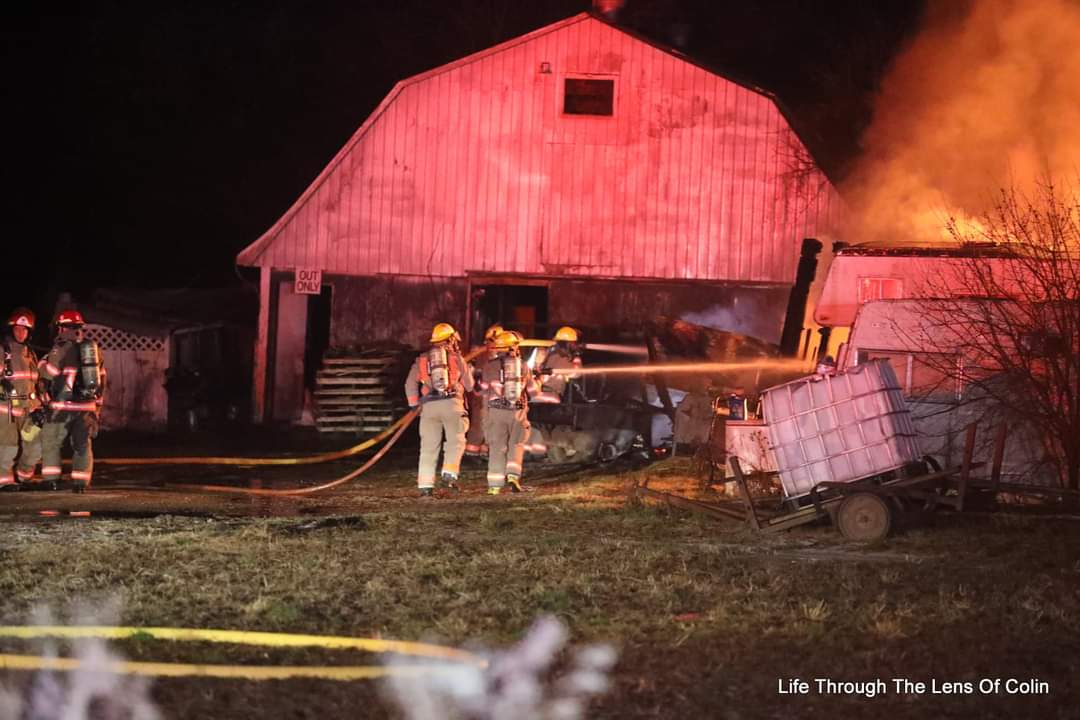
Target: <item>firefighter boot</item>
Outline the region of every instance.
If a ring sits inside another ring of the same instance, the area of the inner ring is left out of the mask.
[[[456,492],[460,492],[460,488],[457,482],[457,476],[449,472],[443,472],[440,479],[439,484],[440,487]]]
[[[490,495],[495,496],[499,495],[501,491],[501,487],[489,487],[487,490],[487,494]]]
[[[419,489],[420,497],[423,498],[433,498],[433,488],[428,487],[424,487]]]
[[[77,480],[72,482],[72,492],[78,494],[86,493],[85,492],[87,488],[87,483],[83,480]]]
[[[506,478],[506,483],[513,493],[518,493],[523,492],[523,488],[518,475],[512,474],[508,474]]]

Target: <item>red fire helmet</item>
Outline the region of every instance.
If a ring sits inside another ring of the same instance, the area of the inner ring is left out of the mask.
[[[18,326],[24,327],[31,331],[34,328],[36,319],[34,314],[31,310],[24,308],[17,308],[10,316],[8,320],[8,325],[13,327]]]
[[[64,310],[59,313],[55,321],[56,325],[61,327],[74,325],[81,326],[85,324],[83,317],[79,311],[75,310]]]

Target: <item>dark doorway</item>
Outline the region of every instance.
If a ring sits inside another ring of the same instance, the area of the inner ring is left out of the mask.
[[[548,336],[548,287],[539,285],[515,285],[489,284],[472,286],[471,345],[476,346],[482,343],[484,331],[492,324],[498,323],[507,329],[520,331],[527,338],[544,337]]]
[[[305,342],[304,371],[304,383],[306,388],[314,390],[316,373],[321,367],[323,357],[329,346],[330,336],[332,298],[332,287],[328,285],[323,285],[319,295],[312,294],[308,297],[307,318],[307,332]]]

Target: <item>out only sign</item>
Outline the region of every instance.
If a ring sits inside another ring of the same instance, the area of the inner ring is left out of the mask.
[[[321,270],[305,269],[297,269],[295,272],[295,283],[294,290],[296,294],[311,294],[318,295],[321,291]]]

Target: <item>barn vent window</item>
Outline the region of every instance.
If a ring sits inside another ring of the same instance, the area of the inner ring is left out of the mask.
[[[613,116],[614,79],[600,79],[566,78],[564,92],[564,113],[571,115]]]

